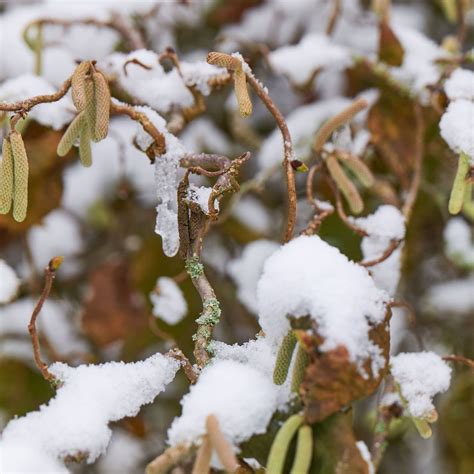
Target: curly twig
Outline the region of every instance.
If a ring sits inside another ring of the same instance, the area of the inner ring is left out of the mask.
[[[390,257],[393,253],[400,245],[403,239],[392,239],[387,247],[380,257],[372,260],[359,262],[359,265],[366,267],[371,267],[383,262]]]

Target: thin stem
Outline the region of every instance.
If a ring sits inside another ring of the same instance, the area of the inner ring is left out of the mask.
[[[463,364],[469,367],[474,370],[474,360],[472,360],[466,357],[457,355],[449,355],[443,357],[443,360],[453,362],[458,362]]]
[[[226,471],[231,473],[236,471],[239,465],[233,449],[230,443],[228,442],[220,428],[219,421],[215,415],[211,414],[206,418],[206,427],[209,439]]]
[[[400,245],[402,241],[401,239],[392,239],[387,247],[380,257],[377,258],[372,260],[359,262],[360,265],[364,267],[371,267],[383,262],[384,261],[390,257],[393,253]]]
[[[36,322],[44,303],[51,291],[56,272],[62,262],[63,257],[54,257],[49,263],[44,270],[45,282],[42,292],[39,299],[34,308],[28,327],[32,342],[34,354],[34,359],[36,364],[45,380],[49,381],[49,382],[54,380],[54,376],[49,372],[47,364],[42,360],[40,348],[39,338],[36,326]]]
[[[194,449],[192,446],[186,443],[180,443],[167,449],[160,455],[147,465],[145,470],[145,474],[166,474],[169,470],[180,462],[185,460],[192,455]]]
[[[294,172],[290,162],[294,159],[292,140],[288,127],[283,116],[259,81],[254,76],[251,72],[247,71],[246,74],[247,80],[268,110],[273,116],[282,135],[284,147],[284,158],[283,163],[286,178],[288,195],[288,212],[286,229],[284,235],[283,242],[288,242],[292,237],[294,230],[296,221],[297,205],[296,188]]]
[[[332,8],[330,16],[328,22],[326,26],[326,35],[330,36],[333,32],[339,16],[341,12],[341,0],[332,0]]]
[[[180,361],[184,372],[191,384],[197,383],[198,375],[195,371],[189,360],[179,348],[174,348],[168,351],[166,355]]]

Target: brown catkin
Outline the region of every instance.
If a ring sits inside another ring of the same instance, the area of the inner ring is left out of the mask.
[[[79,136],[83,127],[86,126],[85,111],[79,113],[70,124],[60,141],[57,148],[57,154],[60,156],[65,156],[70,150],[74,144],[75,141]]]
[[[192,474],[208,474],[210,470],[210,464],[212,452],[212,447],[208,435],[204,435],[202,441],[202,443],[198,451],[193,468]]]
[[[81,164],[85,167],[90,167],[92,164],[92,159],[91,142],[90,144],[91,139],[91,135],[89,127],[85,124],[82,129],[80,135],[79,148],[80,160]]]
[[[210,52],[207,57],[207,62],[212,65],[216,65],[217,66],[226,68],[230,70],[237,70],[242,68],[241,61],[237,58],[225,53],[217,52]]]
[[[371,187],[374,183],[375,179],[371,171],[367,166],[362,160],[355,156],[349,156],[342,159],[341,161],[355,176],[363,186],[367,187]]]
[[[294,350],[297,340],[292,330],[283,338],[280,346],[276,360],[273,375],[273,380],[276,385],[282,385],[286,381],[290,364]]]
[[[86,106],[87,101],[86,92],[86,85],[87,75],[90,69],[91,63],[88,61],[84,61],[77,66],[73,74],[71,79],[72,99],[74,104],[78,111],[82,111]]]
[[[2,147],[2,161],[0,164],[0,214],[7,214],[10,210],[12,204],[13,194],[13,182],[14,178],[13,167],[13,158],[10,141],[4,137]]]
[[[103,139],[107,136],[110,117],[110,102],[111,98],[110,91],[107,80],[102,73],[97,71],[93,73],[95,108],[95,124],[93,137],[94,141],[99,141]]]
[[[292,373],[291,390],[296,393],[299,393],[299,388],[304,378],[305,370],[307,365],[309,361],[309,356],[303,347],[299,343]]]
[[[242,117],[246,117],[251,115],[253,109],[251,100],[248,91],[246,77],[245,73],[242,68],[240,68],[234,71],[234,88],[239,108],[239,111]]]
[[[219,421],[215,415],[211,414],[206,418],[206,427],[210,442],[214,448],[219,459],[226,471],[232,473],[236,471],[238,467],[238,462],[231,444],[228,442],[220,428]]]
[[[28,179],[29,169],[28,160],[23,140],[21,134],[15,131],[12,131],[9,136],[13,158],[14,170],[13,206],[13,217],[18,222],[22,222],[26,217],[28,202]]]
[[[329,156],[325,161],[326,164],[331,176],[347,201],[353,213],[358,214],[363,210],[364,205],[361,197],[356,187],[346,175],[340,165],[337,159],[333,156]]]

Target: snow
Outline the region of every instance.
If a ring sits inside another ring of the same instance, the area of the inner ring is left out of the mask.
[[[202,152],[208,152],[211,150],[215,153],[220,153],[226,155],[230,155],[231,149],[231,145],[229,140],[225,134],[210,120],[207,118],[198,118],[187,125],[180,136],[180,140],[187,149],[192,150],[197,153]]]
[[[374,213],[366,217],[354,219],[355,223],[369,234],[362,239],[361,246],[364,260],[369,261],[381,257],[390,244],[391,240],[400,240],[404,238],[405,234],[405,219],[402,213],[395,206],[389,205],[383,205],[378,207]],[[387,259],[380,263],[370,267],[369,270],[377,286],[393,296],[396,291],[400,277],[401,261],[401,255],[402,249],[400,245]]]
[[[228,273],[234,281],[237,287],[237,297],[251,313],[257,313],[258,309],[257,298],[257,284],[263,270],[263,265],[268,257],[279,248],[278,244],[272,241],[264,239],[260,239],[247,244],[244,248],[241,256],[228,263]]]
[[[199,437],[205,433],[205,421],[208,415],[213,414],[218,418],[221,429],[226,437],[232,444],[236,445],[248,439],[255,434],[265,433],[267,426],[276,407],[277,401],[277,389],[268,377],[263,377],[260,371],[247,365],[231,360],[219,360],[213,362],[203,370],[196,384],[190,387],[190,392],[181,399],[182,409],[182,415],[174,420],[168,432],[168,439],[170,446],[183,442],[198,443]]]
[[[291,328],[287,316],[300,317],[308,315],[317,323],[318,332],[325,340],[318,349],[328,351],[344,345],[348,351],[350,359],[360,368],[369,357],[371,360],[372,370],[376,375],[384,363],[380,348],[368,338],[368,333],[372,326],[381,323],[385,317],[388,295],[377,287],[367,271],[362,267],[350,261],[336,248],[331,246],[316,236],[300,236],[282,247],[268,258],[264,266],[264,271],[258,285],[259,322],[266,335],[272,343],[277,345]]]
[[[14,299],[17,294],[20,285],[20,281],[17,276],[15,272],[4,260],[0,259],[0,304],[7,303],[13,299]]]
[[[274,70],[279,73],[286,75],[294,84],[301,85],[306,84],[310,79],[313,73],[321,68],[332,67],[342,69],[348,66],[351,62],[349,50],[332,42],[328,36],[317,33],[305,35],[297,45],[284,46],[270,53],[268,59]]]
[[[450,100],[466,99],[467,100],[474,100],[474,72],[463,68],[457,68],[445,83],[444,88],[447,95]]]
[[[472,131],[474,128],[474,102],[462,99],[450,103],[446,111],[443,115],[440,122],[440,131],[443,138],[454,152],[458,154],[463,152],[470,157],[471,165],[474,165],[474,135]]]
[[[102,474],[116,474],[121,472],[129,474],[140,472],[139,468],[145,456],[143,445],[137,438],[133,437],[123,430],[119,429],[114,429],[109,445],[105,454],[99,458],[98,465],[99,472]]]
[[[41,77],[30,74],[25,74],[3,82],[0,86],[0,101],[10,102],[14,102],[30,98],[34,96],[53,93],[57,91],[48,81]],[[32,109],[27,115],[44,126],[51,127],[56,130],[60,130],[74,118],[74,108],[71,100],[67,95],[57,102],[46,104],[40,104]]]
[[[450,314],[471,315],[474,311],[474,274],[463,279],[459,279],[441,283],[431,286],[426,296],[426,303],[434,312],[439,313],[439,317],[444,317],[446,313]]]
[[[390,67],[391,73],[394,77],[410,87],[417,93],[423,93],[426,86],[436,83],[440,76],[441,71],[435,63],[436,59],[446,56],[446,52],[438,45],[428,38],[418,30],[404,26],[398,25],[392,25],[392,29],[402,45],[404,52],[403,64],[399,67]]]
[[[209,199],[211,195],[212,191],[211,187],[202,186],[198,186],[191,183],[187,190],[187,200],[194,203],[199,205],[200,208],[204,214],[208,215],[210,214],[209,205]],[[216,200],[214,200],[214,207],[217,211],[219,208],[219,202]]]
[[[104,453],[112,434],[109,423],[127,417],[136,415],[142,405],[150,403],[172,380],[179,367],[179,363],[160,354],[156,354],[145,360],[133,363],[114,362],[98,365],[84,365],[74,368],[62,363],[55,363],[49,368],[53,375],[63,383],[56,392],[56,396],[38,410],[10,421],[4,430],[2,440],[5,445],[25,442],[48,455],[52,460],[84,452],[87,456],[87,462],[91,463],[100,455]],[[42,467],[37,465],[35,472]]]
[[[226,70],[211,65],[204,61],[189,62],[181,61],[180,66],[182,77],[176,67],[166,72],[159,62],[159,55],[149,50],[142,49],[134,51],[128,54],[120,53],[114,53],[98,64],[110,75],[116,77],[120,86],[129,94],[143,103],[148,105],[160,113],[166,113],[177,107],[183,108],[192,106],[195,102],[189,87],[194,86],[204,95],[209,95],[210,89],[208,82],[212,78],[226,74]],[[125,64],[136,59],[144,65],[129,63],[123,70]]]
[[[444,237],[447,255],[457,263],[459,262],[462,266],[473,267],[474,269],[474,243],[471,230],[469,224],[460,217],[456,217],[449,220],[444,230]]]
[[[356,444],[361,456],[367,464],[368,468],[368,474],[375,474],[375,469],[372,460],[370,452],[367,446],[364,441],[357,441]]]
[[[153,305],[153,315],[169,324],[173,325],[178,323],[186,316],[188,309],[186,301],[180,288],[172,278],[164,277],[160,277],[157,281],[155,290],[150,295],[150,299]]]
[[[274,221],[268,209],[255,197],[247,195],[242,197],[232,208],[232,216],[238,219],[245,226],[255,231],[265,234],[270,233],[274,225]]]
[[[314,139],[314,135],[326,120],[338,113],[350,104],[350,100],[343,98],[336,98],[300,107],[293,111],[285,118],[292,138],[295,155],[299,160],[303,161],[309,154]],[[277,128],[263,141],[257,160],[260,167],[264,169],[276,165],[280,165],[283,158],[283,143],[280,130]]]
[[[56,352],[64,356],[76,352],[84,352],[84,344],[79,340],[68,317],[72,310],[66,302],[49,298],[45,302],[37,321],[38,330],[43,333]],[[0,352],[5,352],[4,344],[6,344],[5,336],[28,336],[28,332],[27,327],[29,323],[36,301],[31,298],[23,298],[4,306],[0,306]],[[29,343],[30,349],[29,353],[32,357],[31,343]]]
[[[390,359],[391,372],[396,382],[399,386],[401,393],[408,405],[408,409],[411,415],[417,418],[423,418],[429,415],[434,409],[433,398],[436,394],[444,392],[449,388],[451,377],[451,369],[447,363],[443,361],[441,357],[432,352],[425,351],[416,353],[401,353]]]

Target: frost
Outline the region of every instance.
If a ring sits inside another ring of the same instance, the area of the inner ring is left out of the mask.
[[[6,81],[0,85],[0,101],[13,102],[30,98],[37,95],[50,94],[56,92],[55,88],[46,80],[41,77],[29,74],[25,74]],[[71,99],[66,96],[56,102],[52,103],[41,104],[33,108],[28,114],[28,116],[44,126],[51,127],[56,130],[60,130],[74,118],[74,108]]]
[[[181,442],[198,443],[199,439],[205,432],[205,421],[208,415],[213,414],[218,418],[223,433],[230,442],[236,445],[248,439],[255,434],[265,433],[268,424],[277,404],[277,390],[275,385],[257,369],[235,361],[224,360],[214,362],[203,370],[196,384],[190,387],[190,392],[182,398],[182,415],[174,420],[168,432],[169,445],[175,445]]]
[[[315,33],[304,36],[297,45],[291,46],[284,46],[270,53],[269,58],[270,63],[276,71],[287,76],[293,84],[306,84],[311,78],[314,72],[321,68],[334,67],[341,69],[349,65],[351,60],[349,50],[332,42],[328,36],[322,34]]]
[[[279,248],[278,244],[269,240],[261,239],[246,245],[240,257],[233,260],[228,264],[228,272],[236,284],[237,288],[237,297],[251,313],[257,313],[258,309],[257,300],[257,287],[258,281],[262,273],[264,263],[269,256]]]
[[[411,415],[418,418],[422,418],[430,413],[434,409],[433,398],[436,394],[444,392],[449,388],[451,377],[451,368],[436,353],[425,351],[417,353],[403,353],[391,358],[390,362],[391,366],[391,372],[396,382],[399,386],[401,393],[408,405],[408,409]]]
[[[89,463],[93,462],[99,455],[104,453],[112,434],[109,423],[127,417],[136,415],[142,405],[150,403],[172,380],[179,367],[179,363],[160,354],[156,354],[146,360],[133,363],[114,362],[98,365],[84,365],[74,368],[62,363],[56,363],[49,367],[54,376],[64,384],[57,390],[55,397],[37,411],[28,413],[26,416],[10,421],[3,432],[2,442],[6,445],[25,442],[54,459],[84,453]],[[42,468],[37,466],[35,471]]]
[[[474,268],[474,245],[470,225],[458,216],[449,220],[444,230],[444,237],[447,255],[453,260],[461,265]]]
[[[450,100],[466,99],[467,100],[474,100],[474,72],[466,69],[461,68],[457,68],[446,82],[444,86],[447,95]]]
[[[150,293],[150,299],[153,305],[153,315],[169,324],[173,325],[179,323],[186,315],[188,308],[186,301],[181,290],[172,278],[162,277],[157,280],[155,292]]]
[[[474,102],[462,99],[450,103],[446,111],[443,115],[440,122],[440,127],[441,135],[453,151],[459,155],[462,151],[470,157],[471,165],[474,165],[474,135],[472,131],[474,128]]]
[[[17,276],[15,272],[4,260],[0,259],[0,304],[7,303],[13,299],[17,294],[20,285],[20,281]]]
[[[396,207],[389,205],[384,205],[378,207],[374,213],[366,217],[354,219],[355,223],[369,234],[362,239],[361,246],[364,258],[367,261],[374,260],[382,256],[389,246],[392,240],[400,240],[404,238],[405,234],[405,219],[403,215]],[[400,278],[401,258],[401,247],[399,246],[386,260],[370,267],[369,270],[377,286],[394,296]]]
[[[348,349],[350,359],[359,366],[371,357],[374,374],[384,365],[380,348],[369,339],[368,333],[372,326],[380,323],[384,320],[388,295],[383,291],[378,289],[366,270],[348,259],[335,248],[326,243],[317,236],[300,236],[282,247],[267,259],[264,266],[264,271],[258,285],[259,322],[266,335],[273,344],[278,344],[290,328],[288,316],[300,317],[308,315],[316,322],[319,334],[325,339],[318,349],[328,351],[342,345]]]

